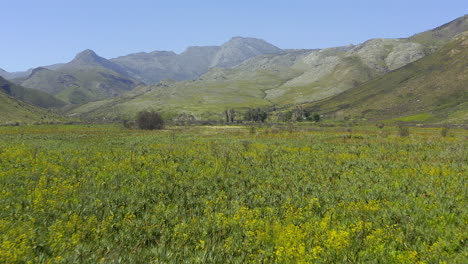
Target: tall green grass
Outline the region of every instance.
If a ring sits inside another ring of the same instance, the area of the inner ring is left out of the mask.
[[[128,130],[115,126],[41,126],[0,128],[0,263],[120,263],[346,263],[463,263],[467,257],[467,158],[466,131],[452,129],[449,137],[441,137],[439,129],[412,128],[410,137],[398,137],[396,128],[354,128],[349,132],[340,128],[306,129],[256,128],[254,133],[243,127],[209,127],[150,131]]]

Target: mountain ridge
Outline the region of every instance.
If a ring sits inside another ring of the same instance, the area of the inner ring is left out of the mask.
[[[147,53],[136,53],[111,59],[111,61],[120,65],[136,75],[139,80],[148,84],[154,84],[165,79],[172,79],[180,81],[195,79],[207,72],[210,68],[217,67],[231,68],[237,65],[249,58],[259,55],[277,52],[278,53],[283,52],[281,49],[261,39],[244,37],[234,37],[229,40],[220,46],[190,46],[181,53],[178,54],[170,51],[155,51]]]

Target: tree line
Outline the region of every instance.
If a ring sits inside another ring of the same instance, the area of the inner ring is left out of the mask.
[[[270,121],[273,121],[274,117],[271,117],[267,109],[259,108],[250,108],[243,112],[238,112],[233,109],[228,109],[223,112],[225,123],[230,124],[245,121],[243,122],[264,123],[270,116]],[[141,129],[148,130],[154,130],[163,129],[165,125],[165,122],[161,114],[155,111],[142,111],[137,114],[136,120],[134,122],[125,120],[123,123],[125,127],[130,128],[135,126]],[[310,111],[301,107],[297,107],[288,111],[278,113],[274,121],[283,122],[291,122],[312,121],[319,122],[321,118],[319,114]],[[187,125],[196,121],[193,115],[185,113],[181,113],[171,120],[177,125]],[[239,120],[235,119],[238,117],[242,118]]]

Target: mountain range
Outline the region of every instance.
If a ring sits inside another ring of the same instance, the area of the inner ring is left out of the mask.
[[[108,60],[99,56],[93,50],[86,50],[80,53],[69,63],[40,67],[25,72],[9,73],[2,71],[0,75],[10,79],[19,85],[48,92],[69,103],[76,104],[117,96],[142,84],[154,84],[166,79],[181,80],[195,79],[213,67],[222,67],[226,68],[234,66],[249,58],[262,54],[275,53],[281,53],[282,50],[262,40],[251,38],[234,37],[221,46],[190,47],[181,54],[165,51],[156,51],[148,53],[137,53]]]
[[[21,86],[46,92],[64,102],[75,106],[65,107],[67,114],[96,119],[115,119],[132,118],[140,110],[151,109],[160,111],[169,117],[183,112],[192,114],[198,119],[219,119],[225,109],[232,108],[242,111],[250,107],[269,107],[282,108],[299,104],[332,117],[350,116],[369,119],[395,118],[422,114],[435,122],[441,118],[466,122],[466,105],[461,101],[466,99],[467,82],[466,75],[467,65],[461,58],[466,55],[465,33],[468,29],[468,16],[466,15],[439,27],[401,39],[372,39],[360,44],[324,49],[283,50],[260,39],[235,37],[220,46],[190,47],[180,54],[167,51],[159,51],[132,54],[108,60],[89,50],[79,53],[71,62],[36,68],[25,73],[10,73],[0,70],[0,74]],[[419,98],[421,107],[399,107],[411,103],[408,98]],[[459,56],[450,56],[453,52]]]
[[[279,48],[262,40],[253,38],[234,37],[227,42],[220,46],[190,47],[180,54],[164,51],[156,51],[148,53],[138,53],[111,59],[111,61],[127,69],[130,75],[134,76],[141,81],[147,84],[154,84],[166,79],[171,79],[179,81],[195,79],[206,72],[211,68],[217,67],[228,68],[235,66],[252,57],[263,54],[282,53],[283,51]]]
[[[91,50],[86,50],[76,55],[73,60],[68,63],[60,65],[53,70],[45,67],[40,67],[35,69],[26,77],[14,79],[12,81],[25,87],[36,89],[46,92],[68,103],[78,104],[119,95],[124,92],[129,91],[142,83],[127,75],[122,67],[110,61],[99,56]]]

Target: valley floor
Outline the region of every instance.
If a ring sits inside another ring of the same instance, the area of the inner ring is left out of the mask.
[[[43,125],[37,126],[0,127],[0,259],[0,263],[194,263],[465,263],[468,257],[467,239],[468,203],[468,161],[467,130],[451,129],[444,138],[440,128],[410,128],[408,137],[400,137],[398,127],[354,127],[348,130],[342,128],[298,127],[190,127],[153,131],[128,130],[116,125]]]

